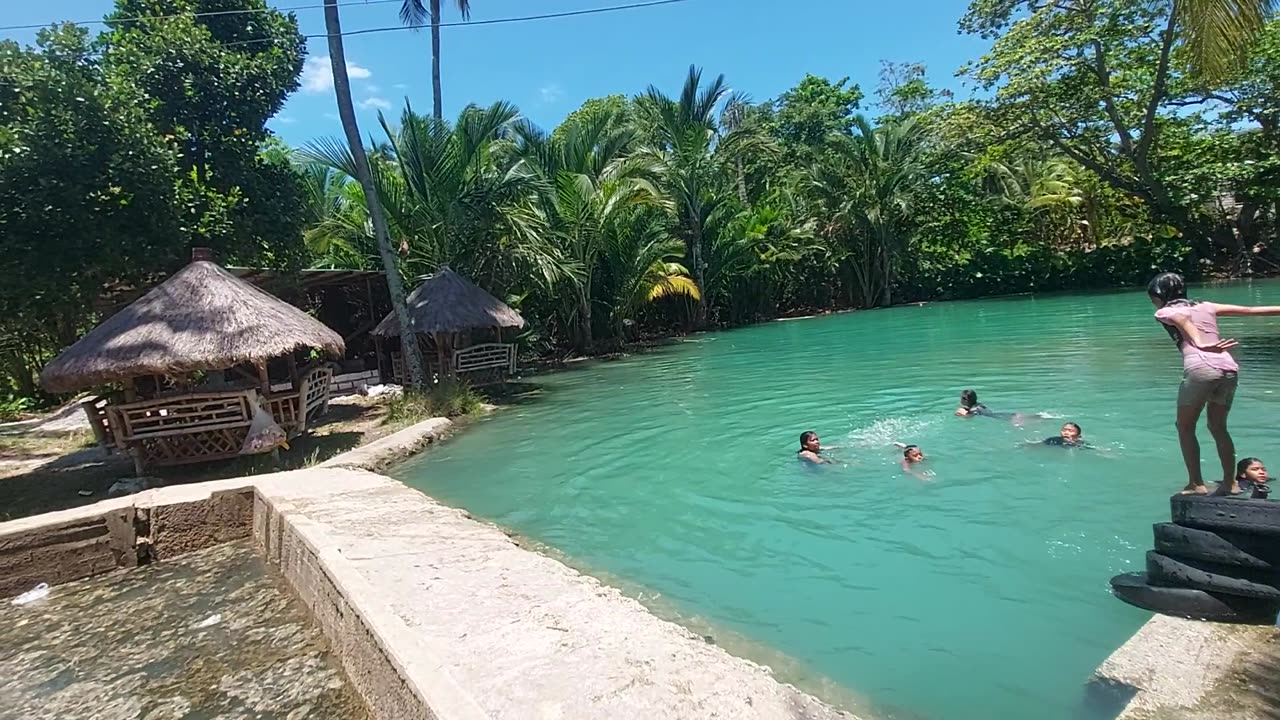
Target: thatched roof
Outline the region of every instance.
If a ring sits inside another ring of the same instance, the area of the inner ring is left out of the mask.
[[[414,333],[427,334],[493,328],[519,328],[525,325],[523,318],[510,307],[476,285],[447,267],[442,267],[439,271],[427,277],[406,299]],[[374,330],[374,334],[384,336],[399,336],[400,327],[393,311],[385,317]]]
[[[241,363],[259,363],[304,348],[317,348],[339,357],[344,351],[343,338],[299,309],[238,278],[213,262],[196,260],[111,317],[69,347],[43,369],[40,382],[51,392],[67,392],[146,375],[174,375],[191,371],[225,369]]]

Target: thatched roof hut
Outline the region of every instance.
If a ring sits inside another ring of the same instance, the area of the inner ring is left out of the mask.
[[[345,351],[342,337],[315,319],[209,261],[196,260],[105,321],[67,349],[44,368],[40,382],[51,392],[67,392],[148,375],[175,375],[200,370],[221,370],[244,363],[261,364],[299,349],[316,348],[338,357]]]
[[[521,328],[526,324],[523,318],[513,309],[476,285],[447,267],[443,267],[428,277],[407,297],[406,304],[415,333],[428,335],[484,329]],[[401,329],[393,311],[387,315],[372,332],[376,335],[390,337],[398,336]]]

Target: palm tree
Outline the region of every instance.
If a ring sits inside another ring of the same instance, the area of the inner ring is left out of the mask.
[[[685,267],[678,261],[684,250],[683,242],[670,236],[667,218],[642,207],[616,220],[622,226],[608,235],[610,240],[603,250],[604,273],[607,277],[607,294],[611,320],[618,338],[625,338],[626,329],[647,304],[668,297],[682,297],[701,302],[701,292]]]
[[[354,111],[345,57],[337,0],[324,0],[326,30],[336,97],[340,118],[353,162],[355,174],[363,190],[389,290],[390,300],[398,321],[410,383],[417,388],[424,385],[423,365],[419,345],[413,341],[415,337],[405,303],[405,293],[382,209],[364,149]]]
[[[717,203],[717,194],[725,177],[734,177],[737,169],[733,161],[759,142],[757,134],[739,132],[740,125],[731,121],[721,126],[715,114],[730,94],[722,74],[703,88],[700,68],[691,65],[679,98],[674,100],[652,85],[638,100],[641,123],[649,127],[652,143],[638,154],[651,164],[660,168],[661,183],[675,205],[679,236],[684,240],[693,275],[700,289],[705,287],[706,264],[702,254],[708,241],[707,223]],[[702,328],[707,322],[706,296],[700,296],[695,306],[695,325]]]
[[[619,219],[636,207],[668,208],[669,203],[651,180],[655,169],[628,155],[637,138],[636,130],[619,124],[613,113],[603,113],[570,123],[551,136],[528,124],[519,127],[521,138],[518,150],[523,168],[543,183],[548,220],[560,248],[579,265],[581,273],[572,284],[576,303],[570,323],[576,326],[579,349],[590,352],[594,344],[594,325],[595,283],[600,257],[621,227]]]
[[[440,71],[440,23],[441,13],[440,0],[428,0],[429,8],[420,0],[403,0],[399,15],[403,25],[419,28],[425,21],[429,20],[431,27],[432,57],[433,117],[438,120],[443,119]],[[456,6],[464,21],[469,20],[470,14],[470,0],[456,0]]]
[[[1277,0],[1171,0],[1174,23],[1181,29],[1190,58],[1193,74],[1207,84],[1218,82],[1244,66],[1249,48],[1280,4]]]
[[[832,138],[831,153],[809,170],[809,189],[816,201],[815,217],[828,235],[845,244],[853,277],[861,294],[861,302],[868,306],[890,305],[896,262],[911,241],[911,205],[926,178],[922,159],[923,127],[914,117],[874,127],[863,115],[855,118],[855,134]]]

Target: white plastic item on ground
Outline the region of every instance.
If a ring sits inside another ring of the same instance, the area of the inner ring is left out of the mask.
[[[115,497],[137,493],[153,487],[158,487],[161,483],[157,478],[147,477],[138,477],[134,478],[124,478],[113,483],[108,490],[108,497]]]
[[[382,385],[373,385],[366,388],[365,393],[367,396],[375,398],[380,397],[394,397],[403,394],[403,386],[392,384],[384,384]]]
[[[46,583],[40,583],[31,590],[24,593],[14,598],[11,602],[12,605],[23,606],[48,597],[50,590],[50,586]]]

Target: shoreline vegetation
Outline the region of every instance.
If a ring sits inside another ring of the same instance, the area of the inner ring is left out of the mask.
[[[0,419],[59,403],[37,383],[43,364],[109,314],[123,292],[148,286],[182,266],[193,247],[209,247],[222,264],[267,269],[283,277],[305,268],[383,271],[388,267],[406,286],[446,265],[517,310],[529,323],[516,339],[522,358],[605,357],[659,340],[777,319],[923,302],[1134,286],[1165,270],[1193,279],[1267,275],[1280,271],[1276,241],[1280,202],[1280,20],[1245,22],[1227,38],[1182,4],[1125,0],[1043,5],[974,0],[957,20],[960,31],[991,42],[985,53],[957,70],[979,93],[963,98],[930,79],[941,70],[900,58],[882,61],[875,87],[808,74],[773,99],[731,91],[728,79],[692,66],[684,77],[587,100],[554,128],[538,127],[509,102],[468,106],[451,119],[406,105],[345,136],[365,138],[369,177],[360,183],[356,156],[337,134],[289,147],[266,126],[299,87],[308,46],[295,17],[255,0],[225,0],[210,17],[203,0],[117,0],[103,32],[64,22],[41,30],[34,45],[0,41],[0,225],[3,229],[0,301]],[[390,247],[370,212],[369,192],[376,193]],[[321,301],[303,298],[304,310],[321,313]]]

